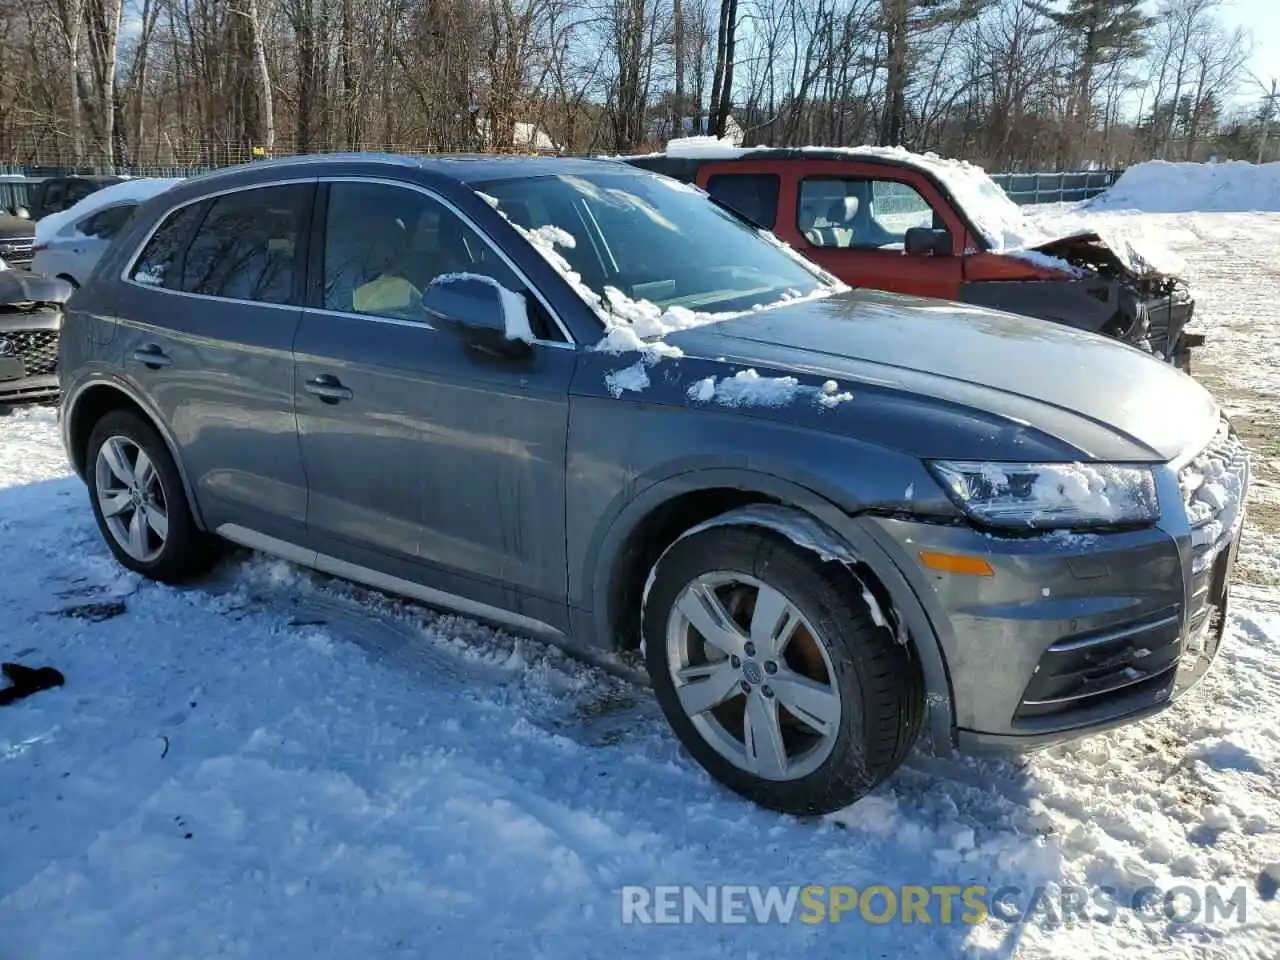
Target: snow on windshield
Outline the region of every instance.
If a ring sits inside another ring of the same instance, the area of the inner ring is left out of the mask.
[[[644,298],[633,298],[614,286],[605,286],[599,293],[587,285],[558,248],[576,250],[577,240],[570,232],[555,224],[529,229],[516,223],[503,211],[500,199],[478,191],[478,195],[508,221],[563,278],[603,321],[606,335],[591,349],[609,354],[640,353],[638,361],[605,376],[606,387],[615,398],[626,392],[641,392],[650,385],[649,370],[665,357],[677,358],[684,355],[680,348],[663,340],[667,334],[789,303],[826,297],[850,288],[808,261],[767,232],[760,231],[761,237],[797,260],[820,281],[811,291],[784,290],[777,300],[753,306],[750,310],[712,312],[695,310],[679,305],[662,307]],[[742,394],[734,405],[745,405],[769,399],[767,381],[782,382],[778,395],[784,394],[795,378],[763,378],[754,370],[740,372],[767,384]],[[586,184],[590,192],[606,192],[616,198],[620,191],[606,190],[577,177],[571,178],[575,185]],[[661,213],[634,197],[647,217],[661,218]],[[833,388],[827,396],[852,397]],[[835,404],[829,398],[825,405]]]

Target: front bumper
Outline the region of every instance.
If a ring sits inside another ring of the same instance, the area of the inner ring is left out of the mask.
[[[901,550],[899,564],[925,609],[938,637],[951,687],[955,744],[963,750],[1033,749],[1129,723],[1164,709],[1206,673],[1216,654],[1226,623],[1230,578],[1238,547],[1249,472],[1243,451],[1225,464],[1229,498],[1213,494],[1214,516],[1189,508],[1184,471],[1175,464],[1157,470],[1163,518],[1153,529],[1103,534],[1056,533],[1032,537],[995,536],[966,526],[946,526],[900,519],[877,519],[882,532]],[[995,571],[991,577],[934,573],[916,560],[921,550],[982,556]]]
[[[8,402],[49,398],[58,395],[57,364],[62,315],[60,310],[42,309],[25,312],[0,313],[0,401]]]

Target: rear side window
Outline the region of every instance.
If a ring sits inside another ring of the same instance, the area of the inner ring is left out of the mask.
[[[282,305],[292,301],[301,242],[312,190],[308,184],[291,184],[240,191],[216,198],[188,247],[183,263],[181,290],[191,293]]]
[[[107,240],[113,238],[128,221],[137,208],[137,204],[127,203],[111,207],[101,211],[87,218],[79,224],[79,231],[87,236]]]
[[[178,279],[176,275],[177,265],[195,226],[200,222],[206,205],[198,203],[183,207],[169,214],[154,233],[135,263],[130,275],[131,279],[144,285],[176,287]]]
[[[771,174],[719,174],[711,177],[707,186],[708,194],[763,228],[772,230],[776,220],[779,192],[779,176]]]

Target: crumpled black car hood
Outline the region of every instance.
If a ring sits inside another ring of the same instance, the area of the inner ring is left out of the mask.
[[[72,295],[73,287],[64,280],[17,269],[0,269],[0,307],[16,307],[23,309],[39,304],[62,304]]]

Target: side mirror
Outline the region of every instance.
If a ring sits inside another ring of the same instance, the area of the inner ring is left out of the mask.
[[[531,353],[531,346],[524,300],[521,295],[507,290],[490,278],[473,274],[450,274],[439,277],[427,286],[421,305],[431,317],[451,327],[474,348],[506,359],[518,359]]]
[[[14,215],[22,219],[31,219],[29,210],[25,207],[20,206],[14,209]]]
[[[904,239],[904,251],[910,255],[921,255],[948,256],[952,254],[952,239],[948,230],[944,228],[916,227],[907,230]]]

